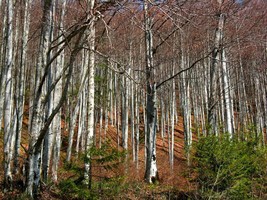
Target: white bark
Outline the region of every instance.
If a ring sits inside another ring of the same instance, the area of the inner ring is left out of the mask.
[[[170,111],[171,111],[170,115],[171,125],[171,141],[170,158],[170,164],[171,170],[173,170],[174,154],[174,130],[175,118],[174,114],[175,116],[175,79],[172,80],[172,84],[171,91],[172,91],[170,95],[171,95],[171,106]],[[174,68],[172,71],[172,75],[174,75]]]
[[[135,110],[135,106],[137,106],[136,103],[136,98],[134,98],[134,92],[135,94],[134,87],[134,83],[135,82],[131,81],[131,135],[132,147],[132,151],[133,161],[135,161],[135,152],[136,154],[135,149],[135,124],[136,122],[135,117],[136,115]]]
[[[233,117],[232,102],[230,83],[229,73],[227,67],[227,62],[225,53],[225,49],[223,49],[222,52],[222,69],[223,83],[224,89],[223,87],[224,93],[225,110],[226,114],[226,131],[229,133],[230,139],[233,137],[234,131],[233,123],[234,121]]]
[[[212,58],[210,66],[209,84],[208,101],[208,123],[209,133],[211,134],[215,133],[216,135],[218,134],[216,122],[216,105],[217,103],[215,97],[215,85],[216,81],[215,80],[216,71],[218,67],[220,45],[222,37],[224,24],[225,19],[224,14],[220,13],[218,22],[218,26],[215,32],[214,43],[213,51],[212,54]]]
[[[114,88],[113,87],[113,73],[114,72],[110,71],[110,79],[108,84],[108,88],[109,92],[108,90],[109,100],[109,105],[110,113],[109,111],[110,115],[109,114],[110,118],[110,123],[113,127],[114,125],[114,118],[113,103],[114,105],[113,98],[114,98],[113,91],[116,89]]]
[[[140,115],[139,117],[140,113],[139,111],[140,107],[139,96],[139,91],[137,91],[138,90],[137,88],[137,84],[135,88],[136,90],[137,92],[135,93],[137,94],[136,99],[135,110],[136,108],[135,113],[136,117],[135,130],[136,134],[135,132],[135,145],[136,147],[135,152],[135,156],[136,168],[139,169],[139,131]]]
[[[123,106],[122,113],[123,113],[122,118],[122,130],[123,148],[126,150],[128,150],[128,136],[129,122],[128,124],[129,116],[129,81],[130,81],[126,76],[124,79],[124,85],[123,89],[124,91],[122,95],[123,101],[123,103],[122,108]],[[129,68],[128,75],[130,71],[130,69]]]
[[[17,86],[18,90],[17,97],[17,110],[16,114],[17,119],[16,134],[16,140],[14,156],[14,170],[16,174],[18,171],[18,167],[19,163],[18,161],[21,138],[22,122],[24,109],[25,95],[25,78],[26,64],[28,45],[29,32],[30,18],[30,11],[32,3],[32,0],[28,0],[30,1],[25,1],[25,7],[23,19],[23,29],[21,42],[21,46],[22,48],[20,54],[20,66],[18,74],[18,81]]]
[[[28,166],[27,187],[26,192],[31,196],[36,196],[38,191],[40,176],[41,149],[34,149],[35,144],[39,135],[40,130],[44,120],[43,115],[44,108],[45,106],[43,100],[45,94],[44,89],[40,90],[38,88],[42,75],[44,72],[44,66],[46,66],[48,62],[48,52],[51,30],[51,15],[53,2],[51,0],[44,2],[43,13],[42,38],[39,51],[40,52],[36,69],[35,82],[34,86],[36,87],[34,90],[35,95],[34,96],[32,111],[32,117],[30,127],[30,131],[31,135],[29,149],[33,152],[29,152],[28,161],[29,162]],[[43,91],[43,97],[40,96]]]
[[[156,140],[157,120],[156,115],[157,117],[156,96],[156,84],[153,79],[154,78],[153,59],[153,45],[152,24],[152,20],[148,13],[149,6],[149,2],[146,0],[144,2],[144,7],[145,29],[145,34],[146,56],[146,90],[147,88],[146,95],[146,103],[147,101],[146,110],[147,108],[146,117],[146,125],[145,123],[146,129],[146,159],[145,174],[145,178],[146,182],[151,183],[155,183],[158,179],[158,175],[156,159]]]
[[[48,178],[48,173],[49,173],[51,157],[53,144],[53,139],[55,135],[53,128],[52,129],[53,123],[52,125],[48,130],[47,134],[45,136],[43,144],[42,154],[41,158],[42,172],[42,177],[45,182],[47,182]],[[53,19],[53,15],[55,15],[55,1],[52,1],[51,10],[50,8],[49,17],[49,33],[48,39],[49,37],[49,42],[53,40],[53,34],[55,22]],[[44,114],[45,122],[49,116],[50,116],[55,105],[56,105],[54,101],[54,93],[52,93],[49,97],[48,102],[44,103],[47,105],[43,105],[45,113]],[[49,68],[46,81],[45,86],[43,90],[43,94],[45,94],[48,92],[52,85],[53,79],[57,78],[55,72],[54,74],[55,69],[55,65],[53,65],[54,69],[54,71],[52,71],[51,67]],[[53,52],[52,51],[48,54],[42,56],[47,56],[47,62],[50,60],[51,55]]]
[[[12,77],[13,59],[13,29],[12,25],[13,21],[13,1],[11,0],[7,0],[6,3],[6,12],[7,16],[6,35],[5,33],[6,39],[6,44],[5,69],[5,79],[4,83],[5,87],[4,88],[5,93],[4,100],[4,156],[4,183],[5,189],[11,189],[12,185],[12,181],[11,162],[13,158],[14,138],[14,133],[12,129],[13,124],[12,123],[12,117],[13,107],[12,98],[13,100],[12,91],[12,87],[13,81]]]
[[[147,122],[146,126],[147,126],[146,147],[146,165],[145,178],[148,183],[156,183],[154,182],[158,180],[158,175],[156,159],[156,134],[157,126],[156,121],[157,123],[156,114],[156,83],[149,88],[147,96]]]
[[[53,146],[54,144],[53,151],[53,155],[52,174],[52,180],[56,182],[57,182],[57,176],[58,166],[60,158],[61,138],[61,112],[59,111],[56,115],[53,122],[53,129],[54,137]],[[57,65],[55,68],[55,77],[59,77],[63,72],[64,62],[64,50],[58,58],[57,56]],[[54,91],[54,103],[55,105],[59,104],[61,96],[62,96],[62,80],[60,79],[57,84]],[[62,8],[61,9],[61,13],[59,25],[59,36],[64,30],[64,23],[65,12],[66,2],[65,0],[61,0],[61,4]],[[63,36],[60,36],[59,41],[59,43],[63,41]],[[58,47],[59,49],[63,47],[63,43]]]
[[[89,29],[88,43],[90,52],[89,53],[89,66],[88,87],[89,96],[88,101],[88,132],[86,146],[86,151],[87,151],[85,164],[85,168],[84,175],[85,183],[91,187],[91,165],[90,148],[91,148],[93,144],[94,130],[94,100],[95,84],[94,80],[95,74],[95,56],[94,52],[95,48],[95,22],[94,24],[95,16],[91,16],[93,21],[90,26]],[[91,12],[94,7],[95,2],[94,0],[90,0],[88,1],[89,5],[89,9]]]
[[[113,83],[114,93],[114,106],[113,110],[114,116],[114,123],[116,127],[117,121],[117,76],[115,72],[114,74],[114,79]]]
[[[6,40],[2,40],[1,42],[0,51],[0,63],[1,67],[0,76],[0,82],[1,86],[4,85],[5,85],[5,76],[6,78],[5,69],[5,62],[6,52],[5,54],[6,48]],[[2,124],[2,120],[4,111],[4,103],[5,89],[4,87],[0,87],[0,124]],[[2,29],[1,34],[1,38],[4,38],[6,34],[6,26],[3,26]],[[2,24],[6,24],[7,17],[6,13],[4,16],[3,14]],[[3,11],[7,8],[1,8],[0,7],[1,11]],[[0,128],[1,129],[2,129],[2,125]]]
[[[85,112],[84,111],[84,107],[85,101],[88,101],[85,99],[84,92],[82,92],[80,100],[79,115],[78,126],[78,130],[76,144],[75,152],[76,154],[76,158],[78,158],[78,156],[80,149],[80,143],[83,131],[84,131],[84,129],[83,125],[85,116],[84,117]]]
[[[68,162],[70,162],[71,158],[72,148],[74,132],[74,128],[75,130],[78,115],[80,106],[79,104],[80,100],[78,98],[78,100],[73,112],[72,111],[72,116],[70,120],[71,121],[68,139],[68,144],[66,160]]]

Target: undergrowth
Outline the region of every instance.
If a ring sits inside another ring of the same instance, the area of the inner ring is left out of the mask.
[[[198,192],[203,199],[267,199],[267,171],[267,154],[266,147],[260,146],[257,140],[252,138],[245,141],[239,141],[236,139],[231,139],[225,134],[220,137],[210,136],[201,139],[195,144],[194,148],[195,154],[193,160],[193,164],[192,169],[197,173],[195,180],[198,185]]]

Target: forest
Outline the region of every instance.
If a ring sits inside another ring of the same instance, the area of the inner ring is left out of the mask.
[[[0,125],[0,163],[0,199],[170,199],[267,199],[267,0],[85,0],[0,0]]]

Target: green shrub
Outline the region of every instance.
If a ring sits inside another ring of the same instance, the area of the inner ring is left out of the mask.
[[[126,154],[124,151],[120,151],[116,148],[111,145],[109,141],[104,142],[100,149],[93,146],[88,153],[90,155],[89,157],[85,154],[79,157],[80,159],[75,162],[69,163],[64,163],[64,170],[65,170],[74,174],[71,178],[61,181],[58,188],[60,194],[62,198],[69,199],[107,199],[111,199],[115,198],[128,186],[124,184],[124,177],[112,172],[120,165],[118,164],[123,163]],[[84,174],[83,163],[88,161],[94,170],[95,169],[105,172],[109,172],[109,173],[97,175],[98,171],[96,173],[96,178],[90,173],[90,178],[91,180],[88,187],[84,182],[83,172]],[[106,175],[109,174],[109,177]]]
[[[196,180],[199,186],[199,192],[204,199],[208,198],[215,199],[263,199],[266,194],[266,185],[264,186],[267,180],[266,175],[267,163],[266,154],[266,150],[264,147],[260,147],[255,140],[247,141],[230,140],[225,134],[219,138],[214,136],[208,136],[199,140],[194,147],[195,154],[193,160],[193,167],[196,171]]]
[[[80,184],[76,184],[75,181],[71,180],[72,179],[68,179],[63,181],[62,180],[59,184],[60,194],[62,197],[62,198],[71,199],[79,199],[83,200],[90,199],[97,199],[94,193],[93,193],[85,186]]]
[[[117,199],[121,193],[122,195],[123,191],[127,190],[127,186],[124,182],[124,178],[122,177],[114,177],[116,178],[105,179],[101,181],[94,181],[92,185],[92,188],[90,189],[80,181],[69,179],[60,182],[58,188],[59,188],[61,197],[67,199],[79,199],[83,200],[92,199]]]

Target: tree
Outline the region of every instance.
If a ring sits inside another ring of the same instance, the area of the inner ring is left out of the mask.
[[[153,46],[152,23],[152,17],[149,12],[150,4],[148,1],[144,0],[144,6],[143,4],[144,10],[145,35],[146,57],[145,56],[146,64],[146,106],[146,122],[145,126],[146,130],[146,159],[145,176],[145,180],[149,183],[155,183],[158,179],[158,174],[156,160],[156,138],[157,122],[156,91],[156,84],[154,80],[153,51]]]
[[[11,189],[12,185],[12,177],[11,162],[13,158],[14,142],[15,137],[13,129],[13,111],[14,113],[13,106],[13,87],[14,81],[12,77],[13,65],[14,60],[13,55],[13,0],[6,0],[6,26],[5,31],[6,42],[5,40],[6,48],[5,63],[3,75],[4,85],[5,85],[4,90],[4,147],[4,184],[6,189]]]
[[[95,52],[94,54],[95,46],[95,22],[96,16],[92,15],[93,16],[88,16],[91,18],[92,22],[89,27],[88,39],[88,43],[89,49],[88,48],[89,57],[89,61],[88,66],[89,70],[88,81],[88,91],[89,95],[88,102],[88,132],[86,144],[86,152],[85,169],[84,176],[85,182],[90,188],[91,186],[91,170],[92,172],[91,166],[90,149],[91,149],[93,145],[94,129],[94,105],[95,81],[94,83],[95,75]],[[88,3],[87,7],[91,14],[94,7],[95,2],[94,0],[90,0],[86,2]]]

